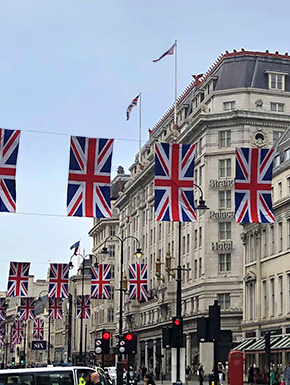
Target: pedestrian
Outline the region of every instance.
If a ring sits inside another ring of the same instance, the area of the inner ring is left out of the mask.
[[[285,385],[290,385],[290,362],[288,362],[288,367],[287,365],[284,369],[283,375],[285,383]]]
[[[253,363],[252,363],[249,368],[248,373],[248,384],[252,385],[254,382],[254,370]]]
[[[146,368],[145,364],[142,364],[140,370],[141,368],[141,372],[142,380],[144,378],[147,372],[147,368]]]
[[[203,385],[204,377],[204,373],[203,366],[200,362],[200,364],[198,368],[198,380],[200,385]]]
[[[146,374],[143,379],[143,380],[145,384],[146,385],[156,385],[155,382],[150,374]]]
[[[188,365],[185,369],[185,381],[187,385],[188,383],[191,372],[191,370],[189,366]]]
[[[276,381],[276,377],[275,372],[273,367],[271,367],[270,374],[270,385],[275,385]]]

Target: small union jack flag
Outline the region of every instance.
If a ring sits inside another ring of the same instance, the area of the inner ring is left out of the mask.
[[[0,212],[16,212],[16,169],[18,152],[20,135],[20,131],[16,131],[4,129],[0,128]]]
[[[163,143],[155,143],[155,219],[158,221],[178,221],[185,222],[189,221],[196,222],[196,217],[194,202],[194,162],[196,149],[195,145]]]
[[[134,98],[128,107],[126,113],[126,120],[129,120],[130,114],[131,111],[134,106],[137,106],[139,95],[140,97],[140,94]]]
[[[10,262],[10,266],[9,275],[8,281],[7,296],[16,296],[27,297],[28,295],[28,281],[29,275],[30,263],[24,262]]]
[[[90,317],[90,297],[91,296],[87,295],[80,296],[80,294],[77,298],[76,315],[78,319],[89,319]]]
[[[44,321],[42,319],[38,318],[34,320],[33,333],[33,337],[38,339],[43,340],[44,330]]]
[[[67,216],[92,217],[96,217],[100,218],[107,217],[111,217],[110,196],[110,186],[111,164],[114,139],[98,139],[82,137],[75,137],[71,136],[70,159],[67,198]]]
[[[33,297],[28,297],[26,298],[21,298],[20,311],[20,319],[26,319],[24,320],[30,319],[34,319],[35,317],[35,298]]]
[[[111,275],[111,268],[110,264],[100,264],[96,267],[92,265],[91,266],[91,298],[98,299],[110,299],[111,295],[111,289],[110,285]]]
[[[129,295],[130,299],[144,300],[148,301],[148,296],[147,273],[147,264],[129,264]]]
[[[236,168],[235,191],[235,205],[236,219],[237,223],[273,223],[275,219],[273,214],[271,190],[272,179],[273,157],[274,151],[273,149],[243,148],[236,148]]]
[[[18,318],[16,319],[15,319],[13,327],[13,342],[14,346],[16,343],[17,345],[21,344],[23,338],[24,332],[24,321]]]
[[[62,313],[62,300],[59,298],[49,298],[49,317],[52,319],[61,319],[63,318]]]
[[[4,321],[6,318],[6,312],[7,306],[5,302],[6,300],[6,298],[0,298],[0,321]]]
[[[50,264],[49,288],[49,297],[52,298],[68,298],[68,292],[69,270],[69,264],[55,263]]]

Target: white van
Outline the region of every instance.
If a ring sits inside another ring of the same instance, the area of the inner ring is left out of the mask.
[[[44,367],[38,368],[16,369],[12,369],[0,370],[0,385],[78,385],[80,376],[81,378],[85,372],[89,372],[90,375],[96,371],[90,367],[80,366],[69,366],[67,367]],[[105,376],[100,373],[99,372],[99,376],[101,385],[108,385],[108,382]]]

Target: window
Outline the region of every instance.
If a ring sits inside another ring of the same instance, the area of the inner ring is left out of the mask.
[[[283,226],[281,221],[279,224],[278,222],[278,252],[281,252],[283,249]]]
[[[190,247],[190,234],[187,234],[187,253],[189,253]]]
[[[220,222],[219,225],[219,240],[230,240],[231,238],[231,222]]]
[[[285,73],[272,73],[267,71],[266,73],[268,73],[268,83],[269,89],[284,90],[285,90]]]
[[[283,313],[283,277],[282,275],[278,277],[279,287],[279,305],[280,315],[284,314]]]
[[[263,282],[262,280],[262,293],[263,297],[262,308],[262,315],[263,317],[267,317],[268,312],[268,308],[267,291],[267,283],[265,279]]]
[[[113,323],[114,321],[114,308],[109,308],[107,314],[107,322],[109,323]]]
[[[276,112],[284,112],[285,106],[285,104],[283,103],[279,103],[271,102],[270,105],[270,110]]]
[[[275,293],[274,288],[275,290],[274,283],[274,278],[271,278],[270,281],[270,302],[271,300],[270,305],[270,316],[274,316],[275,306]]]
[[[228,293],[221,293],[223,294],[218,294],[218,301],[221,310],[226,310],[230,308],[230,294]]]
[[[111,258],[115,258],[115,245],[109,245],[109,257]]]
[[[190,278],[190,270],[189,263],[187,263],[187,282],[189,282]]]
[[[225,253],[227,254],[219,254],[219,272],[221,273],[230,272],[231,270],[231,254],[229,253]]]
[[[268,251],[267,234],[267,230],[266,228],[262,230],[262,237],[261,235],[262,241],[262,258],[266,258],[268,255]]]
[[[200,227],[199,230],[199,247],[202,247],[202,227]]]
[[[195,229],[194,234],[194,246],[196,250],[197,248],[197,231],[199,230]]]
[[[231,209],[231,191],[229,190],[222,190],[224,191],[219,191],[219,209]]]
[[[290,159],[290,148],[289,148],[285,150],[285,158],[284,159],[285,161]]]
[[[114,275],[115,271],[115,266],[113,265],[110,266],[111,274],[111,279],[114,279],[115,277],[115,273]]]
[[[282,134],[281,132],[277,131],[273,131],[273,144],[274,146]]]
[[[273,255],[274,253],[274,246],[275,242],[274,235],[274,225],[273,225],[271,226],[270,227],[270,255]]]
[[[290,219],[288,219],[287,222],[287,247],[289,250],[290,246]]]
[[[231,131],[229,130],[225,130],[227,131],[219,131],[219,147],[230,147],[231,145]]]
[[[185,240],[186,240],[185,236],[183,236],[182,241],[182,253],[184,257],[185,255],[185,250],[186,252],[185,247]]]
[[[115,236],[115,232],[116,230],[115,226],[110,226],[109,231],[109,235],[111,236]]]
[[[227,111],[232,110],[236,108],[236,102],[234,101],[228,101],[230,102],[225,102],[223,103],[223,107],[224,111]]]
[[[200,257],[199,260],[199,277],[203,276],[202,275],[202,257]]]
[[[223,160],[219,160],[219,177],[222,178],[230,177],[231,175],[231,159],[221,159]]]
[[[194,279],[197,279],[197,259],[195,259],[194,262]]]
[[[203,167],[202,165],[199,169],[199,185],[202,185],[203,175]]]
[[[279,199],[282,198],[282,181],[279,181],[278,184],[278,197]]]

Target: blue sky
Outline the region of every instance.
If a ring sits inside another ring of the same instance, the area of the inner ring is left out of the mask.
[[[0,127],[15,130],[22,130],[20,144],[17,171],[17,214],[0,214],[0,290],[6,289],[9,261],[31,261],[31,273],[40,279],[46,276],[49,258],[52,262],[67,262],[71,254],[68,247],[79,239],[87,254],[91,251],[92,241],[88,235],[93,222],[88,218],[66,218],[66,195],[69,155],[69,135],[115,138],[112,171],[114,176],[119,165],[123,165],[128,170],[138,149],[138,108],[133,108],[129,122],[125,122],[125,113],[129,104],[138,93],[142,91],[142,139],[147,140],[148,132],[174,101],[174,74],[173,57],[169,56],[156,63],[151,63],[172,46],[174,40],[178,40],[178,94],[191,82],[191,75],[205,72],[222,52],[243,49],[284,53],[289,50],[289,19],[290,3],[286,1],[246,1],[241,2],[208,0],[201,1],[183,0],[0,0]]]

